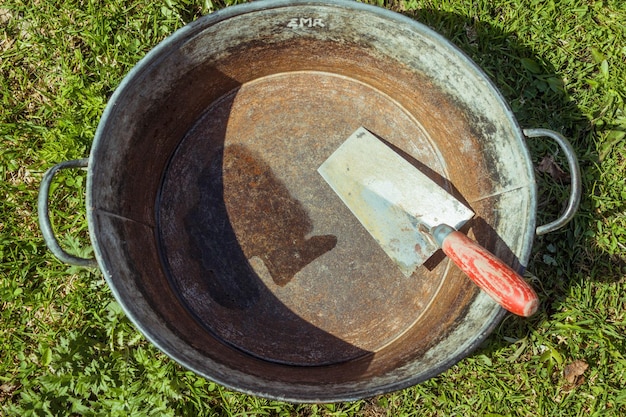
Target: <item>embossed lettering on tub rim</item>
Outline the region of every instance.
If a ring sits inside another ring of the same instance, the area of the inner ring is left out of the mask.
[[[292,29],[301,28],[306,28],[325,27],[326,25],[323,20],[324,19],[319,18],[309,17],[294,17],[287,23],[287,27],[294,28]]]

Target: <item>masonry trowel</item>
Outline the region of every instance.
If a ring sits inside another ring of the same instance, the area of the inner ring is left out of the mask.
[[[319,167],[318,171],[334,191],[386,253],[398,266],[405,276],[409,277],[440,248],[459,268],[493,299],[510,312],[527,317],[535,313],[539,303],[535,292],[518,273],[490,252],[458,230],[474,216],[474,212],[404,158],[384,142],[362,127],[356,131]]]

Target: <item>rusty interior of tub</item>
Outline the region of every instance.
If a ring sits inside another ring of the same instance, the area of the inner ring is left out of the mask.
[[[479,338],[500,310],[439,252],[409,278],[405,277],[318,174],[317,167],[360,125],[395,145],[412,162],[472,208],[476,216],[463,231],[518,269],[527,246],[527,219],[534,217],[530,194],[533,182],[526,170],[509,167],[519,151],[518,134],[496,97],[470,98],[488,95],[491,88],[446,49],[437,50],[437,39],[390,27],[385,17],[359,17],[347,10],[305,5],[289,12],[262,10],[194,26],[135,73],[110,112],[94,156],[92,197],[96,231],[111,280],[117,280],[118,292],[129,293],[129,309],[152,309],[151,319],[175,336],[160,343],[163,348],[184,341],[188,361],[201,369],[204,356],[214,369],[199,372],[227,380],[234,372],[290,385],[307,384],[327,388],[333,384],[389,383],[430,372]],[[414,198],[429,198],[416,189]],[[397,51],[402,46],[416,52]],[[474,91],[457,92],[460,86]]]

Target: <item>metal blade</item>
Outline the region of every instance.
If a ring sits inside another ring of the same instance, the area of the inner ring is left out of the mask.
[[[458,229],[474,216],[473,212],[388,146],[361,126],[318,168],[318,171],[336,193],[388,255],[393,259],[407,277],[426,261],[438,248],[428,235],[423,232],[424,227],[428,230],[440,224],[446,224]]]

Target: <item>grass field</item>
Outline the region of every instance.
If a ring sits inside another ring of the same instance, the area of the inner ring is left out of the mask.
[[[610,416],[626,415],[626,2],[619,0],[396,0],[377,3],[426,23],[456,44],[481,66],[505,96],[523,127],[549,127],[570,138],[577,152],[583,173],[583,198],[577,217],[561,231],[536,238],[528,272],[543,301],[539,313],[528,320],[508,316],[479,350],[438,377],[410,389],[354,403],[295,405],[260,399],[232,392],[179,367],[150,345],[130,324],[110,293],[99,271],[67,266],[56,260],[44,246],[37,223],[36,202],[42,172],[58,162],[87,156],[99,119],[109,97],[121,80],[143,55],[175,30],[202,15],[228,5],[216,0],[3,0],[0,9],[0,415],[223,416]],[[83,255],[90,254],[84,205],[85,178],[79,173],[62,173],[55,184],[52,212],[63,246]],[[547,221],[557,216],[569,192],[559,168],[566,165],[554,144],[530,141],[540,187],[539,221]]]

